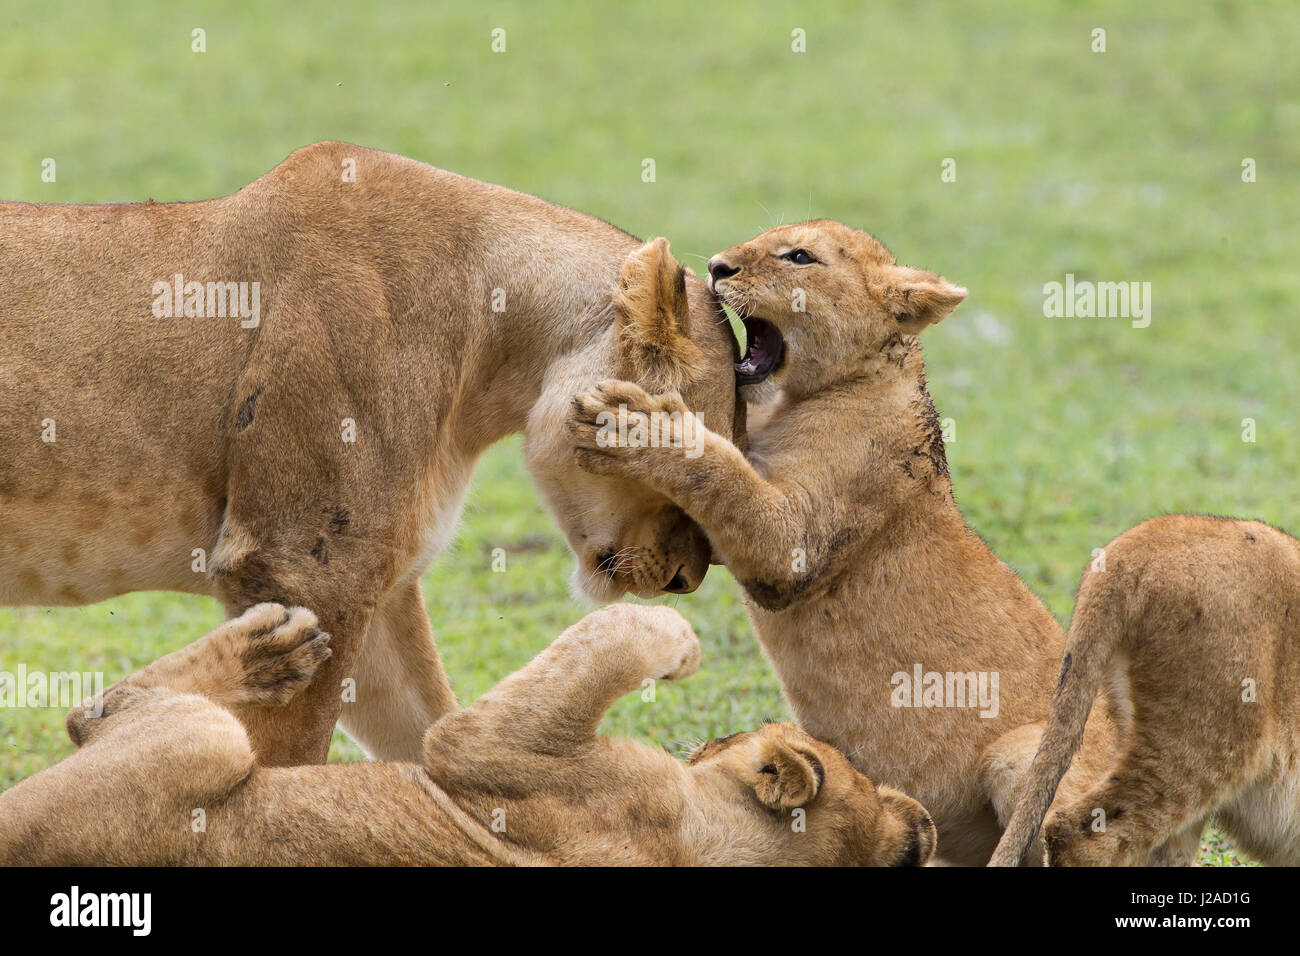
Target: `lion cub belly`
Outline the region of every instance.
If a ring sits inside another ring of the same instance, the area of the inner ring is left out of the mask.
[[[132,590],[163,589],[207,594],[206,566],[217,529],[216,503],[205,508],[198,495],[187,496],[171,489],[144,496],[121,494],[35,499],[7,498],[0,507],[0,604],[75,605],[97,602]]]
[[[1221,811],[1219,821],[1232,838],[1241,844],[1246,851],[1274,865],[1300,866],[1300,771],[1296,770],[1300,762],[1293,748],[1289,753],[1279,754],[1276,769],[1240,794]]]

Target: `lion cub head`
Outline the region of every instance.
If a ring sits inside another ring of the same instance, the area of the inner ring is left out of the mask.
[[[886,786],[877,786],[856,770],[841,752],[789,723],[765,723],[757,730],[702,743],[689,757],[689,769],[702,785],[709,784],[723,791],[725,799],[752,818],[757,817],[762,828],[770,832],[771,845],[783,848],[780,862],[791,865],[828,865],[913,866],[926,864],[934,852],[937,832],[929,815],[917,801]]]
[[[710,430],[743,441],[743,419],[738,419],[734,369],[737,346],[715,296],[672,257],[667,240],[655,238],[625,259],[611,305],[613,324],[553,370],[542,399],[534,407],[525,432],[529,467],[555,513],[578,560],[574,587],[590,599],[602,603],[618,599],[626,590],[643,597],[694,591],[707,571],[712,550],[704,533],[671,502],[637,482],[587,474],[573,462],[570,439],[564,425],[572,397],[594,386],[598,381],[613,377],[633,381],[653,392],[677,391]],[[655,440],[653,435],[628,435],[628,440]]]
[[[967,291],[930,272],[899,265],[891,253],[871,235],[828,219],[777,227],[715,256],[708,263],[710,287],[740,316],[746,329],[747,349],[735,372],[746,399],[761,403],[778,387],[795,396],[812,394],[847,374],[860,373],[864,365],[948,315],[967,296]]]

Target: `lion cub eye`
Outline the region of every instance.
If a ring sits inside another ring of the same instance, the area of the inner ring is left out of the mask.
[[[803,249],[794,249],[779,257],[798,265],[806,265],[818,262],[810,253]]]

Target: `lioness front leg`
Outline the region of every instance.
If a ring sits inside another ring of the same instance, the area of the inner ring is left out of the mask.
[[[355,671],[355,696],[344,703],[340,724],[374,761],[421,761],[424,734],[439,718],[458,709],[458,703],[441,662],[419,580],[414,576],[385,595],[372,617]]]
[[[725,556],[729,567],[742,583],[778,588],[819,565],[818,542],[829,538],[819,532],[821,522],[808,494],[791,482],[770,482],[760,475],[734,444],[703,426],[675,393],[651,396],[633,382],[607,381],[574,399],[568,429],[577,444],[575,454],[580,466],[591,473],[623,477],[645,484],[671,499],[704,529],[716,549]],[[620,420],[630,422],[627,441],[611,430]],[[801,570],[790,558],[797,548],[806,558]],[[640,442],[637,434],[658,435],[657,445]],[[657,433],[649,431],[649,422],[658,419]]]
[[[425,741],[427,766],[439,781],[463,771],[491,778],[501,783],[544,775],[548,766],[556,773],[572,771],[571,755],[592,745],[600,719],[617,699],[655,680],[680,680],[695,672],[700,658],[699,641],[688,622],[672,608],[619,603],[592,612],[572,626],[527,665],[504,680],[468,708],[443,718],[430,731]],[[564,758],[548,764],[547,758]]]

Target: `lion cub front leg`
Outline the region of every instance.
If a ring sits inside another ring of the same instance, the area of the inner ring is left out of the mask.
[[[790,563],[791,552],[823,537],[813,533],[819,518],[807,496],[790,486],[764,479],[736,446],[700,423],[676,393],[650,395],[633,383],[607,380],[589,392],[575,397],[567,427],[577,446],[574,453],[580,466],[589,472],[639,481],[669,498],[702,527],[739,580],[777,589],[798,575]],[[815,555],[809,555],[808,565],[816,565]]]
[[[260,604],[179,650],[158,659],[110,687],[88,707],[76,707],[67,714],[68,735],[79,747],[87,743],[106,718],[141,700],[155,698],[161,693],[196,694],[229,709],[240,705],[283,706],[310,683],[318,667],[330,657],[329,636],[318,629],[316,616],[304,608],[287,609],[277,604]]]
[[[698,668],[701,647],[692,627],[672,608],[619,603],[592,612],[572,626],[527,665],[499,683],[471,707],[441,719],[426,735],[426,766],[439,782],[463,774],[485,775],[501,784],[546,772],[563,772],[567,765],[539,763],[539,752],[550,758],[586,751],[595,739],[597,726],[609,707],[620,697],[641,687],[649,680],[680,680]],[[499,755],[488,768],[484,753]]]
[[[695,672],[700,658],[699,640],[688,622],[676,611],[667,607],[618,603],[590,613],[566,631],[525,667],[503,680],[470,709],[493,714],[506,729],[517,728],[530,735],[577,741],[592,737],[605,712],[620,697],[641,687],[646,680],[680,680]]]

